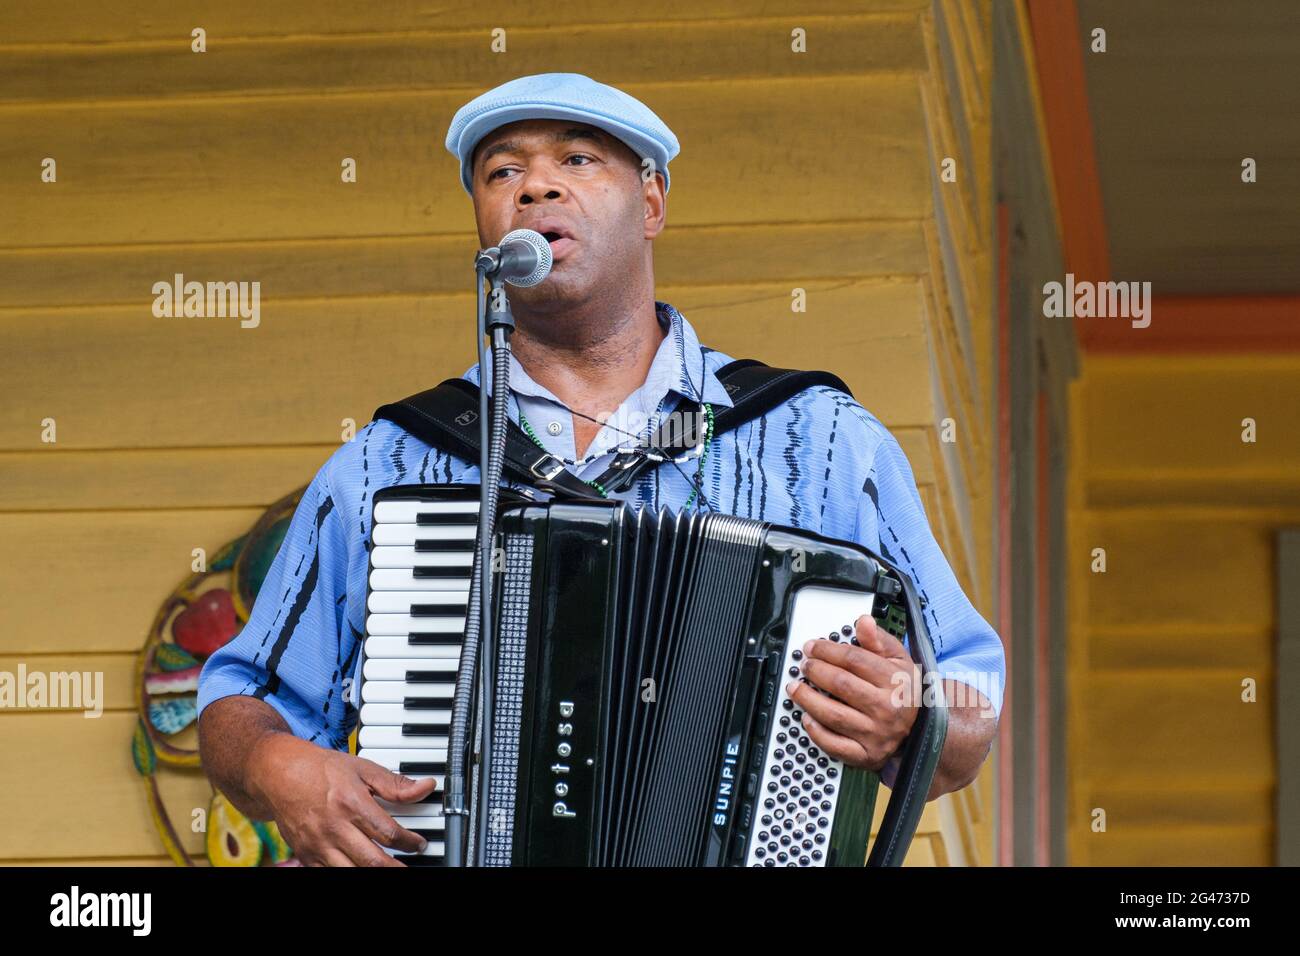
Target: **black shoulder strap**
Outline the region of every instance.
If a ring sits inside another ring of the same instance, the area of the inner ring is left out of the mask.
[[[770,367],[754,359],[740,359],[732,362],[718,370],[717,374],[733,403],[732,407],[723,409],[715,416],[714,435],[720,435],[766,413],[806,389],[820,385],[835,389],[853,397],[850,389],[840,378],[826,371],[805,371]]]
[[[378,408],[372,418],[390,420],[430,445],[470,462],[479,461],[479,386],[460,378],[446,380],[436,387]],[[731,361],[716,373],[734,404],[716,412],[713,429],[715,437],[762,415],[807,388],[822,385],[852,394],[839,377],[827,372],[773,368],[753,359]],[[561,461],[537,446],[515,422],[508,422],[503,472],[509,479],[566,497],[601,497],[594,487],[567,470]],[[626,489],[654,461],[641,456],[628,460],[621,454],[597,482],[608,491]],[[671,438],[689,445],[698,441],[698,436],[675,434]],[[649,447],[662,448],[660,442],[669,436],[652,435]],[[681,411],[693,403],[682,401],[675,411]]]
[[[463,379],[447,379],[436,387],[383,406],[375,411],[373,418],[392,421],[431,446],[475,464],[479,461],[479,390],[477,385]],[[595,489],[565,469],[563,462],[539,448],[515,422],[508,420],[503,470],[505,476],[517,482],[566,497],[600,498]]]
[[[831,387],[852,396],[851,392],[841,379],[828,372],[774,368],[752,359],[740,359],[727,364],[715,373],[732,400],[732,406],[723,408],[714,416],[713,437],[718,436],[763,415],[805,389],[820,385]],[[695,446],[703,437],[696,428],[700,416],[681,415],[693,407],[698,411],[698,406],[693,400],[683,400],[647,442],[647,447],[667,450],[669,455]],[[646,469],[659,463],[662,458],[649,458],[634,451],[615,456],[610,467],[595,480],[607,491],[619,491],[631,486]]]

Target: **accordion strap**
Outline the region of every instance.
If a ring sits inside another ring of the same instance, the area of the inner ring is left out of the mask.
[[[447,379],[436,387],[380,407],[372,418],[392,421],[428,444],[472,463],[479,462],[479,386],[462,379]],[[513,480],[563,497],[600,498],[596,490],[565,468],[563,462],[538,447],[514,421],[508,421],[503,468],[503,474]]]
[[[683,400],[644,445],[617,453],[611,466],[591,484],[568,471],[561,460],[539,448],[515,422],[508,422],[503,471],[510,479],[563,497],[601,498],[593,483],[608,492],[627,489],[646,469],[699,448],[703,439],[699,415],[685,414],[700,407],[694,400]],[[428,444],[473,463],[479,459],[479,386],[457,377],[395,403],[386,404],[375,411],[373,419],[389,419]],[[824,385],[852,395],[841,379],[828,372],[774,368],[749,358],[728,363],[716,373],[733,403],[715,414],[712,432],[715,437],[760,416],[809,387]]]
[[[829,372],[775,368],[753,359],[742,359],[728,363],[715,373],[732,400],[732,406],[723,408],[715,415],[712,432],[715,437],[759,417],[810,386],[824,385],[852,395],[843,381]],[[699,402],[684,398],[642,448],[619,453],[605,472],[595,480],[608,491],[619,491],[631,486],[646,469],[670,457],[677,458],[680,453],[701,448],[704,437]]]

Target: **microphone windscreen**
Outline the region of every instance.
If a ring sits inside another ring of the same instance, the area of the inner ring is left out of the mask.
[[[537,285],[545,279],[551,270],[553,257],[550,245],[543,235],[533,229],[517,229],[504,236],[499,243],[503,256],[509,254],[513,261],[504,265],[501,274],[505,281],[518,287],[527,287]]]

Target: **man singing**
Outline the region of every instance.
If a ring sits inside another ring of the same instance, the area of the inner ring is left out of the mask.
[[[665,225],[670,162],[680,148],[671,130],[640,101],[580,74],[554,73],[518,78],[480,96],[458,110],[446,138],[474,207],[480,247],[490,247],[515,228],[535,229],[551,242],[555,265],[544,283],[508,292],[516,323],[509,385],[511,418],[579,478],[589,482],[608,468],[617,447],[648,436],[683,397],[720,409],[733,403],[714,373],[732,358],[704,346],[683,314],[655,297],[653,243]],[[215,785],[253,819],[274,819],[301,861],[310,865],[402,865],[380,848],[416,853],[424,838],[397,825],[384,806],[421,800],[434,790],[434,778],[413,780],[346,752],[358,714],[350,698],[364,626],[372,494],[381,487],[424,482],[478,484],[477,462],[461,460],[380,418],[335,452],[308,485],[243,632],[207,660],[199,688],[201,762]],[[891,433],[845,393],[819,385],[802,391],[769,412],[713,438],[689,466],[664,461],[614,497],[655,509],[714,509],[857,542],[900,566],[927,600],[925,613],[949,707],[949,731],[930,799],[970,784],[989,751],[1001,709],[1004,662],[1000,639],[966,598],[929,528],[908,462]],[[823,752],[850,765],[877,770],[892,784],[898,753],[917,715],[915,704],[895,701],[898,681],[915,673],[909,653],[868,614],[857,620],[857,646],[814,640],[807,649],[804,674],[813,686],[791,681],[807,734]],[[968,675],[988,675],[975,690]],[[464,378],[479,383],[477,365]]]

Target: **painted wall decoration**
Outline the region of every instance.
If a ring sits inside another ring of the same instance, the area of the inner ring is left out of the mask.
[[[183,581],[161,605],[137,660],[136,691],[138,719],[131,744],[133,762],[142,780],[151,815],[168,855],[179,865],[196,865],[178,835],[177,826],[192,827],[199,808],[187,808],[185,819],[174,821],[160,794],[159,775],[169,773],[202,773],[197,738],[197,689],[199,673],[206,658],[236,635],[247,620],[257,594],[283,539],[305,485],[271,505],[248,533],[228,543]],[[273,822],[251,821],[214,788],[205,815],[207,861],[216,866],[296,865],[292,853]]]

